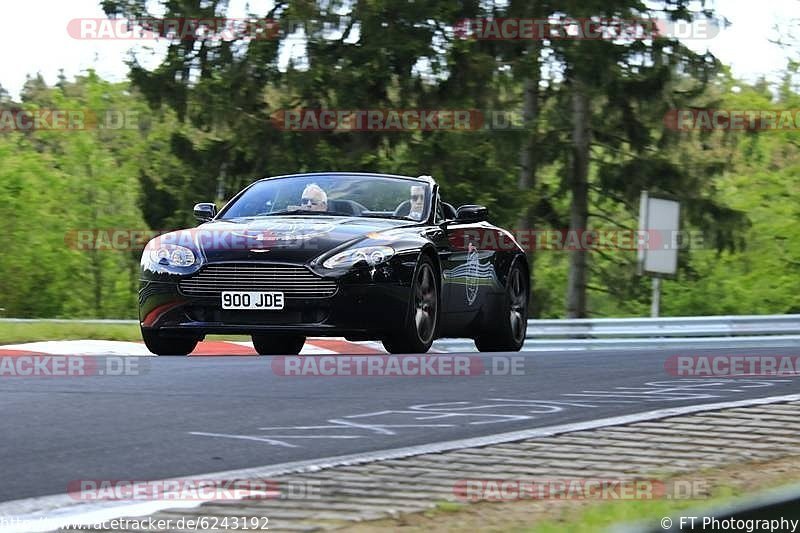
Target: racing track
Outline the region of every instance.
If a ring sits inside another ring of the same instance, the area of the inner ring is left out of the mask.
[[[328,457],[377,451],[599,419],[666,408],[800,393],[797,378],[691,379],[673,377],[665,369],[665,361],[676,351],[654,349],[645,351],[496,354],[481,357],[486,368],[513,355],[521,358],[525,374],[421,377],[290,377],[276,374],[270,357],[146,358],[145,374],[126,377],[2,378],[0,390],[4,429],[0,467],[6,481],[0,488],[0,502],[65,492],[69,481],[85,479],[141,480],[193,475]],[[766,348],[758,349],[696,350],[690,354],[800,355],[800,348]]]

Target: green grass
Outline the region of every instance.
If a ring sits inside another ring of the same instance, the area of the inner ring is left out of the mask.
[[[0,322],[0,345],[52,340],[84,340],[82,339],[129,341],[137,342],[142,341],[138,324],[100,324],[73,322],[57,322],[45,321],[43,322]],[[213,336],[214,339],[235,340],[249,340],[248,336],[234,335]]]
[[[465,508],[465,505],[457,502],[441,501],[436,503],[435,511],[438,512],[449,513],[461,511]]]
[[[561,519],[544,521],[525,531],[529,533],[593,533],[631,522],[643,524],[647,529],[660,529],[662,518],[669,517],[676,521],[681,511],[689,509],[695,510],[718,505],[727,502],[740,495],[739,491],[726,487],[720,487],[710,499],[669,499],[604,501],[593,504],[576,513],[574,509],[565,509],[565,514]]]

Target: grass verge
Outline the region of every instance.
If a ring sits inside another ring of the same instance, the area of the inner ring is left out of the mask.
[[[138,324],[103,324],[72,322],[43,321],[41,322],[0,322],[0,345],[53,340],[81,340],[85,339],[141,342],[141,337]],[[248,336],[236,335],[218,336],[209,336],[208,340],[250,340]]]
[[[535,533],[594,533],[628,523],[641,523],[659,529],[663,517],[677,517],[682,510],[695,510],[726,503],[738,497],[800,481],[800,456],[792,456],[768,462],[734,464],[724,467],[700,471],[693,474],[661,478],[670,481],[681,480],[694,483],[701,481],[708,491],[699,498],[685,499],[611,500],[577,500],[559,499],[469,503],[441,502],[428,511],[400,516],[396,518],[362,523],[348,528],[349,532],[396,531],[404,533],[426,533],[466,531]]]

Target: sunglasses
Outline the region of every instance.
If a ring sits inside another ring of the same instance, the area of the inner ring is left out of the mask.
[[[424,199],[424,195],[422,194],[415,194],[411,195],[411,197],[412,200],[422,200]]]
[[[302,198],[301,201],[301,205],[311,205],[316,206],[321,204],[322,202],[318,200],[316,200],[312,198]]]

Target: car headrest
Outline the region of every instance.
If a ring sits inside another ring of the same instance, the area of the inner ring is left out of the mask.
[[[328,200],[328,209],[331,211],[343,214],[352,215],[356,214],[354,207],[350,201],[346,200]]]

